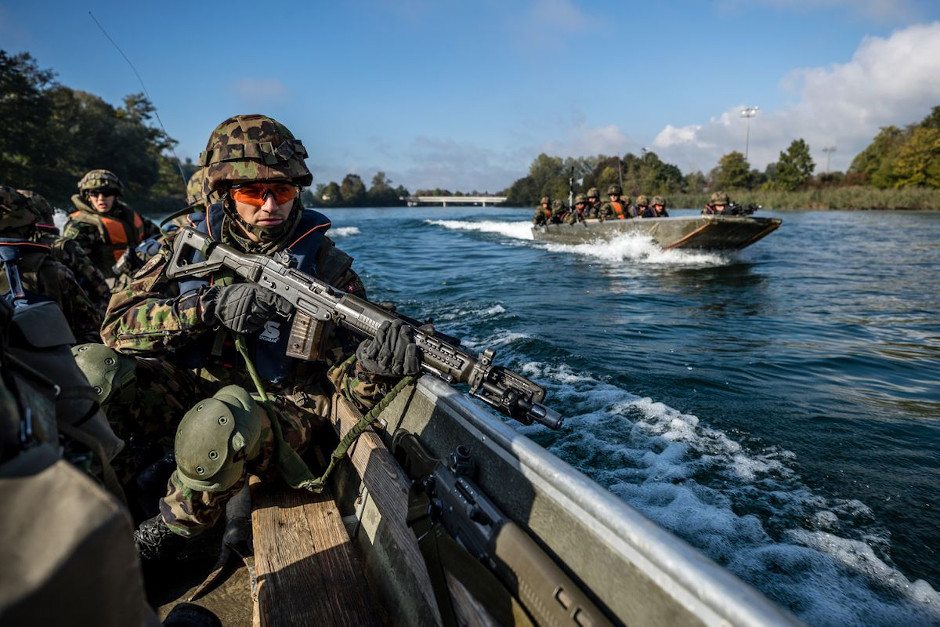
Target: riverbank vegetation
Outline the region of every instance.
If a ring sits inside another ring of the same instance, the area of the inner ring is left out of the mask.
[[[802,138],[794,140],[762,171],[752,168],[742,153],[733,151],[723,156],[712,171],[684,173],[675,165],[663,162],[655,152],[644,150],[641,155],[570,157],[538,155],[526,175],[495,195],[506,196],[508,205],[531,207],[543,196],[567,200],[570,193],[580,193],[597,186],[603,198],[608,184],[621,183],[626,195],[664,195],[671,207],[702,207],[711,191],[723,189],[738,203],[758,204],[770,209],[940,209],[940,105],[922,121],[903,128],[883,127],[869,146],[854,158],[848,171],[818,173],[809,145]],[[0,49],[0,116],[5,122],[0,138],[0,182],[40,192],[56,206],[70,207],[77,181],[91,168],[112,169],[125,183],[126,195],[135,208],[150,214],[166,215],[186,205],[184,182],[197,168],[190,158],[181,163],[172,152],[177,143],[153,122],[159,122],[154,105],[142,94],[130,94],[118,108],[92,94],[59,85],[52,70],[40,69],[28,52],[12,55]],[[384,172],[377,172],[368,188],[357,174],[349,174],[340,182],[321,183],[303,193],[304,204],[326,207],[388,207],[405,205],[410,192],[401,185],[395,186]],[[414,195],[461,196],[461,191],[419,190]]]

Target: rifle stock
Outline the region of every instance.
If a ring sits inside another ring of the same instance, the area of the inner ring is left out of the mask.
[[[339,325],[373,339],[382,323],[402,320],[411,327],[421,360],[422,370],[436,375],[449,383],[467,383],[470,394],[512,418],[526,424],[537,422],[553,429],[560,428],[563,419],[558,413],[542,404],[545,394],[545,389],[514,371],[492,364],[494,351],[488,348],[477,358],[460,348],[369,301],[341,291],[294,268],[289,252],[282,251],[273,256],[240,252],[186,226],[176,237],[166,275],[170,279],[211,274],[225,268],[247,281],[257,284],[285,298],[296,310],[291,335],[291,355],[303,354],[302,338],[313,320]]]

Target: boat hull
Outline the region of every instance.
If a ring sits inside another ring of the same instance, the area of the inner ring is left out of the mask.
[[[574,224],[555,224],[532,226],[532,233],[535,240],[566,244],[580,244],[610,240],[628,234],[647,236],[664,249],[729,250],[741,249],[761,239],[778,228],[783,221],[778,218],[743,216],[697,216],[693,217],[677,217],[598,221],[592,220]]]
[[[616,623],[640,625],[778,625],[800,624],[792,615],[670,533],[661,528],[595,482],[515,430],[452,387],[428,375],[394,400],[379,416],[386,429],[380,435],[367,434],[387,442],[399,428],[418,435],[433,456],[445,458],[460,444],[468,448],[478,468],[476,482],[505,514],[521,526],[585,588]],[[415,551],[413,534],[393,532],[394,520],[405,516],[400,507],[379,506],[376,481],[400,481],[400,469],[375,457],[360,460],[341,469],[335,496],[353,537],[364,554],[369,578],[386,604],[424,624],[434,604],[422,589],[420,567],[407,573],[402,556]],[[388,497],[390,489],[381,490]]]

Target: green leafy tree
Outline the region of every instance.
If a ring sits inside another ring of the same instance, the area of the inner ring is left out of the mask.
[[[871,144],[854,158],[847,173],[861,175],[861,179],[876,187],[885,188],[892,186],[895,180],[893,169],[893,162],[897,152],[904,140],[904,132],[896,126],[882,127]]]
[[[940,128],[933,126],[920,126],[912,131],[910,137],[898,148],[892,167],[895,179],[894,183],[895,187],[940,187]]]
[[[355,174],[347,174],[344,178],[340,186],[340,192],[341,204],[348,207],[365,206],[367,203],[367,194],[365,186],[360,177]]]
[[[750,187],[750,166],[743,154],[737,151],[733,151],[725,155],[719,160],[719,165],[714,172],[713,183],[715,188],[724,190],[747,189]]]
[[[0,49],[0,117],[3,121],[3,130],[0,134],[0,180],[17,186],[37,188],[43,185],[47,176],[37,165],[44,161],[52,160],[56,153],[56,146],[47,144],[47,130],[52,111],[52,102],[47,91],[55,85],[54,79],[55,75],[51,70],[40,70],[35,60],[27,53],[11,55]]]
[[[390,186],[392,181],[387,178],[385,172],[379,171],[374,176],[368,194],[368,201],[371,206],[379,207],[402,206],[405,201],[401,200],[396,190]]]
[[[811,178],[815,165],[811,157],[809,145],[801,138],[792,142],[786,151],[782,151],[776,167],[776,174],[775,181],[779,189],[786,191],[793,191],[799,189]]]

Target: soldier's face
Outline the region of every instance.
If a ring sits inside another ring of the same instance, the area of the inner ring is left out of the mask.
[[[110,190],[94,190],[88,193],[88,198],[90,203],[95,210],[100,213],[107,213],[112,209],[117,196]]]
[[[254,203],[258,201],[250,203],[240,201],[232,195],[236,211],[245,222],[253,226],[264,227],[275,227],[288,220],[294,201],[293,197],[283,203],[278,203],[276,194],[267,190],[262,190],[263,198],[260,205]],[[253,239],[253,234],[247,234]]]

